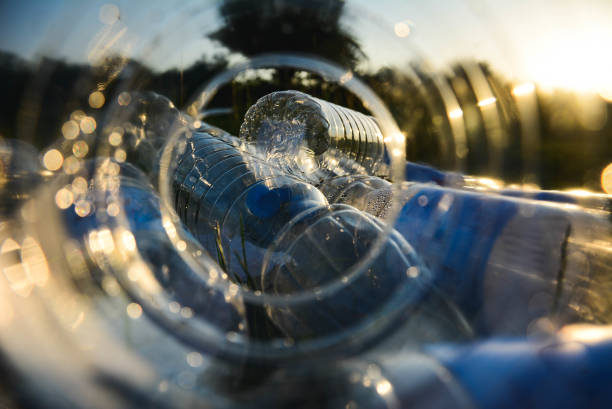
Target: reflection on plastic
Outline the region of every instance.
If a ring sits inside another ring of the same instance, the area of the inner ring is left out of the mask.
[[[369,172],[373,172],[382,165],[385,154],[383,136],[374,118],[297,91],[279,91],[267,95],[258,100],[247,112],[240,129],[240,136],[247,140],[256,140],[271,160],[281,156],[285,158],[299,156],[305,150],[312,152],[325,167],[334,164],[325,163],[323,154],[329,150],[338,150]]]
[[[3,179],[37,195],[15,214],[15,223],[2,222],[0,294],[0,341],[14,371],[25,379],[17,393],[57,406],[121,407],[211,405],[219,407],[306,407],[349,407],[398,408],[414,405],[434,407],[497,407],[501,396],[505,405],[554,407],[563,402],[590,407],[604,406],[611,399],[600,386],[607,372],[610,333],[603,327],[563,327],[556,336],[553,331],[568,322],[610,322],[610,229],[607,197],[498,188],[494,180],[481,180],[407,163],[404,176],[418,182],[404,183],[398,194],[385,179],[365,174],[363,166],[328,173],[317,189],[284,151],[271,162],[260,144],[245,142],[182,114],[164,97],[132,93],[109,107],[120,120],[98,124],[111,153],[119,149],[148,176],[131,164],[108,158],[87,159],[94,145],[73,136],[67,125],[68,151],[57,145],[40,158],[47,171],[18,162],[19,150],[7,148]],[[164,174],[171,176],[171,203],[183,224],[166,209],[148,181]],[[447,344],[477,335],[548,335],[529,339],[489,339],[467,345]],[[393,231],[381,220],[394,201],[403,207]],[[492,367],[500,368],[499,387],[486,390],[481,387]],[[333,150],[334,159],[347,164],[357,162],[345,148]],[[69,368],[61,377],[51,371],[59,358]],[[29,194],[5,199],[16,209]],[[572,395],[554,394],[553,385],[565,385]],[[175,153],[170,164],[159,161],[166,149]],[[506,397],[503,381],[518,386]],[[51,321],[61,329],[57,333],[45,330]],[[49,184],[39,183],[55,171]],[[70,157],[78,166],[64,166]]]
[[[315,292],[313,302],[294,306],[288,311],[270,304],[265,307],[273,322],[292,340],[314,338],[353,326],[388,303],[397,302],[398,292],[405,298],[401,303],[410,303],[408,297],[417,299],[425,288],[417,283],[427,281],[428,275],[410,246],[395,233],[376,251],[376,241],[385,235],[383,226],[369,215],[347,206],[329,207],[325,198],[317,188],[287,174],[259,157],[238,140],[216,130],[203,128],[185,141],[185,151],[178,160],[173,178],[176,195],[176,208],[183,221],[211,254],[217,254],[218,262],[229,276],[239,283],[264,294],[287,295],[304,292]],[[406,274],[411,267],[423,273],[412,277]],[[399,290],[411,287],[407,294]]]
[[[394,200],[403,206],[395,227],[415,248],[432,271],[444,293],[456,302],[479,333],[524,334],[537,328],[540,319],[548,318],[557,324],[576,321],[609,321],[611,306],[605,297],[584,297],[591,287],[607,292],[610,270],[610,248],[604,245],[594,247],[594,243],[609,243],[611,231],[608,212],[587,211],[575,206],[553,204],[571,199],[572,195],[541,192],[537,201],[510,197],[510,191],[479,193],[470,189],[463,190],[406,182],[397,196],[377,178],[360,176],[332,179],[323,191],[332,203],[348,203],[382,218]],[[598,202],[596,196],[592,202],[599,204],[610,202]]]

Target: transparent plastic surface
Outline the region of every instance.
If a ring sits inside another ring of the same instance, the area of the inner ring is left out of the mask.
[[[139,407],[472,408],[541,406],[609,407],[612,398],[605,393],[610,359],[611,172],[609,58],[602,51],[610,34],[604,18],[612,13],[605,3],[532,5],[453,1],[443,4],[318,0],[225,0],[137,3],[24,2],[1,5],[0,70],[3,74],[0,130],[0,407]],[[585,65],[572,74],[570,61],[552,58],[552,49]],[[546,79],[555,79],[574,88],[553,90]]]
[[[344,330],[351,334],[350,328],[376,315],[375,311],[388,305],[395,305],[392,310],[415,304],[427,291],[429,275],[408,244],[394,232],[372,256],[372,249],[384,234],[384,224],[349,206],[330,207],[322,193],[315,187],[295,177],[270,163],[266,154],[217,129],[204,126],[180,143],[183,148],[172,177],[175,207],[185,225],[210,254],[216,255],[217,261],[230,280],[252,293],[252,301],[265,309],[275,328],[286,335],[285,342],[293,343],[308,339],[312,340]],[[412,276],[406,275],[408,270],[417,272]],[[271,338],[279,336],[272,329]]]
[[[331,180],[328,187],[323,189],[330,202],[350,204],[376,216],[383,216],[392,201],[401,202],[402,209],[394,226],[415,248],[432,271],[444,293],[458,305],[478,334],[521,334],[541,331],[544,324],[548,330],[572,322],[607,322],[611,309],[605,297],[586,296],[590,291],[605,291],[610,273],[610,250],[593,246],[594,243],[607,243],[612,234],[609,211],[582,208],[568,203],[572,196],[542,191],[540,201],[536,197],[516,198],[505,190],[480,193],[469,187],[465,189],[447,188],[428,184],[404,182],[401,193],[396,195],[376,177],[341,177]],[[600,198],[595,196],[592,201],[601,205]]]
[[[247,140],[256,140],[264,149],[269,160],[279,159],[286,162],[288,158],[296,158],[307,165],[299,167],[307,178],[315,170],[321,169],[338,174],[338,167],[342,168],[343,173],[355,174],[360,171],[364,173],[384,173],[386,151],[382,134],[377,124],[373,118],[352,110],[318,99],[299,91],[279,91],[262,97],[248,110],[240,129],[240,136]],[[310,161],[299,158],[303,156],[311,156]],[[348,161],[352,166],[347,166]]]

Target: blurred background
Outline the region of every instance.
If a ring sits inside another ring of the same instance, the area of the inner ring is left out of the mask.
[[[605,170],[612,160],[612,118],[612,57],[608,51],[612,33],[612,5],[605,0],[520,2],[461,0],[422,2],[383,0],[374,6],[367,1],[260,1],[255,8],[252,1],[196,1],[180,2],[152,1],[145,6],[126,1],[110,2],[43,1],[5,2],[1,5],[0,47],[1,95],[0,137],[26,140],[41,150],[62,135],[62,125],[85,113],[96,121],[106,100],[127,88],[152,90],[167,96],[182,109],[211,77],[252,56],[273,52],[309,53],[333,62],[370,85],[391,111],[407,139],[407,159],[473,175],[485,176],[521,185],[549,189],[583,189],[612,192]],[[363,111],[360,102],[337,85],[326,83],[319,75],[295,69],[270,69],[244,73],[221,87],[209,107],[207,121],[236,134],[245,110],[261,96],[273,90],[295,88]]]

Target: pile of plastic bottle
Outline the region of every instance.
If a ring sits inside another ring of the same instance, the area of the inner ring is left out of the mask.
[[[133,407],[502,408],[610,407],[612,370],[612,240],[610,196],[492,188],[474,178],[405,162],[403,180],[393,184],[388,143],[375,118],[293,90],[267,94],[248,110],[237,137],[178,111],[168,99],[154,94],[132,94],[129,103],[113,107],[101,134],[107,136],[107,157],[80,158],[70,141],[78,165],[71,168],[60,144],[39,159],[32,147],[2,142],[2,206],[0,298],[0,349],[15,402],[36,407]],[[54,167],[55,151],[64,163]]]

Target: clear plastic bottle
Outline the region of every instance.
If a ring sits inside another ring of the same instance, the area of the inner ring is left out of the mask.
[[[170,202],[183,224],[218,264],[224,282],[239,284],[245,293],[246,315],[254,311],[265,314],[275,327],[257,334],[247,334],[268,342],[276,341],[294,343],[305,340],[322,340],[333,343],[351,339],[343,347],[343,353],[364,347],[367,339],[379,337],[398,314],[420,307],[420,300],[428,294],[430,276],[408,244],[396,233],[392,232],[372,216],[347,206],[330,206],[323,194],[303,177],[286,154],[272,157],[259,144],[239,139],[222,130],[180,114],[165,97],[135,94],[129,106],[120,106],[111,127],[120,126],[134,140],[131,157],[139,159],[146,157],[159,164],[139,164],[142,169],[151,169],[169,182]],[[145,154],[164,140],[172,141],[154,155],[140,155],[139,146],[145,146]]]
[[[238,140],[229,136],[215,136],[208,130],[195,133],[187,139],[185,152],[178,158],[173,177],[173,188],[176,193],[175,209],[187,227],[212,255],[217,255],[219,263],[239,276],[241,281],[246,281],[250,274],[260,275],[262,253],[273,240],[277,232],[297,214],[310,208],[328,205],[325,197],[313,186],[288,175],[280,169],[249,153],[246,148],[241,148]],[[248,252],[250,257],[242,257]]]
[[[330,206],[321,192],[313,186],[289,175],[260,157],[237,139],[205,127],[188,137],[184,151],[177,160],[173,178],[177,212],[185,224],[211,254],[216,254],[229,276],[263,294],[292,298],[314,293],[315,297],[309,302],[296,303],[289,308],[281,308],[267,303],[267,311],[273,322],[291,339],[305,339],[327,335],[352,327],[365,320],[376,320],[380,312],[389,309],[399,311],[400,305],[414,305],[425,294],[429,275],[410,246],[395,231],[385,240],[385,228],[378,220],[349,206]]]
[[[339,106],[298,91],[278,91],[262,97],[247,111],[240,130],[241,138],[256,142],[269,157],[284,163],[286,171],[317,184],[324,182],[333,177],[377,174],[389,162],[382,133],[373,118],[347,108]],[[545,201],[574,204],[597,210],[612,211],[612,199],[605,195],[552,191],[515,189],[502,187],[500,182],[489,179],[462,175],[458,173],[441,171],[425,164],[406,162],[404,172],[404,181],[431,183],[447,187]],[[315,160],[308,160],[307,152],[314,154]]]
[[[258,143],[270,157],[298,158],[307,151],[316,157],[317,167],[337,172],[344,168],[353,168],[353,172],[360,166],[364,172],[372,172],[384,165],[385,148],[382,133],[374,118],[344,107],[319,99],[298,91],[278,91],[260,98],[246,113],[240,131],[240,137]]]
[[[437,360],[447,371],[447,377],[453,380],[470,398],[476,407],[484,409],[500,408],[505,409],[523,407],[554,408],[562,407],[577,408],[608,408],[612,400],[612,393],[607,386],[612,375],[612,369],[609,364],[612,351],[612,340],[609,326],[579,324],[563,326],[556,334],[548,337],[514,338],[505,337],[493,338],[463,345],[451,344],[428,345],[424,350],[427,355]],[[495,376],[490,375],[495,371]]]
[[[188,308],[193,318],[229,331],[237,331],[241,320],[235,305],[227,301],[222,290],[208,284],[206,275],[197,272],[185,262],[163,228],[159,198],[150,185],[145,174],[129,163],[118,163],[106,157],[85,162],[81,172],[74,178],[86,178],[88,187],[85,191],[74,191],[74,203],[60,211],[68,236],[81,246],[89,257],[87,264],[92,267],[90,275],[103,291],[111,275],[144,311],[163,325],[173,326],[172,320],[166,320],[160,309],[172,309],[171,304],[179,305],[183,308]],[[122,260],[105,259],[104,255],[116,247],[115,240],[118,244],[133,251],[133,255]],[[197,242],[192,238],[190,245],[197,246]]]
[[[609,247],[612,235],[609,213],[582,208],[578,206],[449,188],[428,184],[405,182],[397,195],[377,177],[348,176],[330,180],[321,188],[332,203],[346,203],[382,218],[394,202],[402,208],[394,226],[415,249],[435,276],[435,281],[444,293],[458,305],[478,333],[484,335],[492,333],[524,334],[545,325],[577,321],[609,322],[612,317],[612,305],[609,301],[609,276],[612,257]]]

